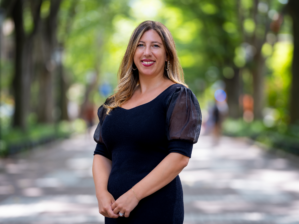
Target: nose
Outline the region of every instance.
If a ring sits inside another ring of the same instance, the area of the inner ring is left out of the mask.
[[[150,56],[152,52],[151,53],[150,45],[148,45],[147,47],[146,45],[144,52],[144,56]]]

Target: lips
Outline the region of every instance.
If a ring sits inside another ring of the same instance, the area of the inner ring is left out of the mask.
[[[147,59],[145,59],[141,61],[143,66],[148,67],[152,66],[155,62],[155,61]]]

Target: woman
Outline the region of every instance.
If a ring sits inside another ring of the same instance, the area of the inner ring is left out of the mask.
[[[183,195],[181,183],[178,175],[187,164],[191,155],[193,144],[197,142],[201,127],[201,111],[197,100],[195,96],[183,81],[183,72],[179,63],[173,39],[167,28],[162,23],[151,21],[145,21],[138,26],[133,33],[130,40],[119,70],[119,81],[117,92],[108,98],[98,110],[98,116],[100,121],[94,134],[94,138],[97,143],[94,153],[93,174],[100,213],[105,216],[105,223],[156,224],[182,224],[184,218]]]

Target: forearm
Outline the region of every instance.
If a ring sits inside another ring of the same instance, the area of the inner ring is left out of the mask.
[[[93,177],[95,185],[96,194],[97,196],[102,192],[108,191],[107,190],[108,179],[111,171],[112,164],[111,160],[108,159],[103,156],[95,154],[94,157],[92,169]]]
[[[183,155],[178,153],[171,153],[163,159],[151,172],[133,187],[134,192],[137,198],[140,200],[152,194],[160,189],[172,181],[183,169],[183,168],[187,166],[189,159],[189,157]]]

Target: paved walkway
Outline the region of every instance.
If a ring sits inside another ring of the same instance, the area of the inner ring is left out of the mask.
[[[243,140],[238,140],[226,137],[222,138],[218,146],[212,146],[211,138],[207,136],[200,136],[199,142],[194,146],[194,150],[189,164],[180,175],[184,190],[185,212],[185,224],[245,224],[249,223],[260,224],[299,224],[299,184],[298,163],[284,158],[269,154],[262,150],[258,146],[247,143]],[[82,223],[86,224],[103,223],[104,218],[98,213],[97,204],[91,172],[91,167],[95,143],[89,138],[85,136],[77,136],[77,137],[50,144],[36,149],[31,152],[12,159],[0,160],[0,223],[6,224],[10,223],[21,224],[58,224],[62,223],[71,224]]]

